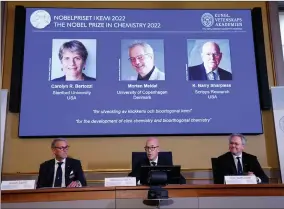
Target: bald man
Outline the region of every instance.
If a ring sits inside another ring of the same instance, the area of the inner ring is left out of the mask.
[[[145,149],[146,153],[145,157],[141,158],[137,164],[132,168],[132,172],[129,175],[129,176],[136,177],[136,181],[137,181],[139,185],[140,177],[140,170],[141,166],[145,165],[150,166],[158,166],[156,165],[165,166],[172,166],[173,164],[172,159],[168,158],[164,158],[160,155],[159,154],[160,150],[159,141],[157,138],[152,137],[147,139],[144,149]],[[181,184],[185,184],[185,180],[183,176],[181,176],[181,180],[180,182]]]
[[[202,51],[201,56],[203,63],[199,65],[190,67],[188,68],[189,72],[189,80],[232,80],[232,74],[229,72],[219,67],[222,57],[222,53],[220,49],[219,45],[214,42],[206,42],[202,47]]]

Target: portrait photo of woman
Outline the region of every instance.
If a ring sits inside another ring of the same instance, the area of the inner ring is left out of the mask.
[[[95,62],[86,62],[90,59],[95,59],[95,56],[90,57],[87,49],[85,45],[81,41],[77,40],[71,40],[63,43],[60,47],[58,52],[57,59],[59,58],[59,62],[55,62],[52,69],[52,81],[94,81],[97,79],[92,75],[95,75]],[[94,46],[89,47],[96,47],[96,40],[88,40],[89,42],[92,41],[94,42]],[[61,69],[59,72],[58,69],[58,65],[60,65]],[[58,46],[58,41],[57,44]]]

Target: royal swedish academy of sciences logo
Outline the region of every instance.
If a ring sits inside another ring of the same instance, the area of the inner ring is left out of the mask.
[[[49,13],[47,11],[43,10],[37,10],[33,12],[30,17],[30,21],[32,26],[38,29],[42,29],[49,25],[51,22],[51,17]]]
[[[213,15],[212,15],[209,13],[204,13],[201,17],[201,23],[204,25],[202,26],[209,27],[213,26],[214,22],[214,18]]]

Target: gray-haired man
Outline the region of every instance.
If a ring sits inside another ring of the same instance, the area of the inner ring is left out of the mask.
[[[51,148],[55,158],[50,160],[46,161],[40,165],[39,174],[37,184],[37,188],[46,187],[76,187],[87,186],[86,180],[82,168],[81,163],[79,160],[68,157],[68,151],[69,147],[66,139],[61,138],[57,138],[52,141]]]
[[[156,67],[154,63],[154,51],[152,47],[147,43],[143,42],[136,42],[129,46],[129,59],[131,63],[132,66],[138,74],[137,78],[134,79],[136,80],[165,80],[165,74]],[[132,77],[130,80],[134,80]]]
[[[219,184],[224,184],[224,176],[233,175],[256,175],[258,183],[268,183],[269,179],[264,172],[259,163],[256,156],[243,152],[246,142],[246,138],[241,134],[232,134],[229,138],[229,152],[226,153],[218,157],[217,161],[216,172],[216,177],[215,181]]]

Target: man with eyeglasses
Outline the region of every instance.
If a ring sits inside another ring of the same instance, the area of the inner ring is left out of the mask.
[[[135,177],[136,177],[136,181],[140,184],[140,172],[141,166],[145,165],[149,166],[156,166],[160,165],[165,166],[172,166],[173,164],[171,159],[165,158],[159,155],[160,148],[159,147],[159,142],[157,138],[152,137],[147,139],[146,143],[144,148],[146,152],[146,157],[144,158],[139,159],[139,161],[132,170],[132,172],[128,174],[130,175],[128,176]],[[183,176],[181,176],[181,184],[185,184],[185,180]]]
[[[52,151],[56,158],[45,162],[40,165],[39,174],[37,184],[37,188],[48,187],[78,187],[87,186],[86,180],[82,168],[81,163],[79,160],[68,157],[68,151],[69,147],[66,139],[61,138],[57,138],[52,141],[51,147]]]
[[[148,44],[144,42],[136,42],[130,46],[129,49],[129,60],[132,66],[138,74],[136,79],[135,80],[144,80],[142,81],[151,80],[165,80],[165,74],[156,67],[154,63],[155,62],[154,57],[154,51],[152,47]],[[134,80],[133,78],[130,78],[130,80]]]
[[[202,47],[202,51],[201,56],[203,63],[199,65],[195,66],[192,66],[188,68],[189,72],[189,80],[232,80],[232,74],[229,72],[219,67],[222,57],[222,53],[220,49],[219,45],[214,42],[206,42]]]
[[[225,153],[217,158],[216,169],[216,174],[215,182],[218,184],[224,184],[224,177],[230,175],[251,175],[256,176],[258,183],[268,183],[269,179],[262,169],[258,161],[256,156],[244,152],[244,148],[246,143],[246,138],[241,134],[232,134],[229,138],[229,152]]]

